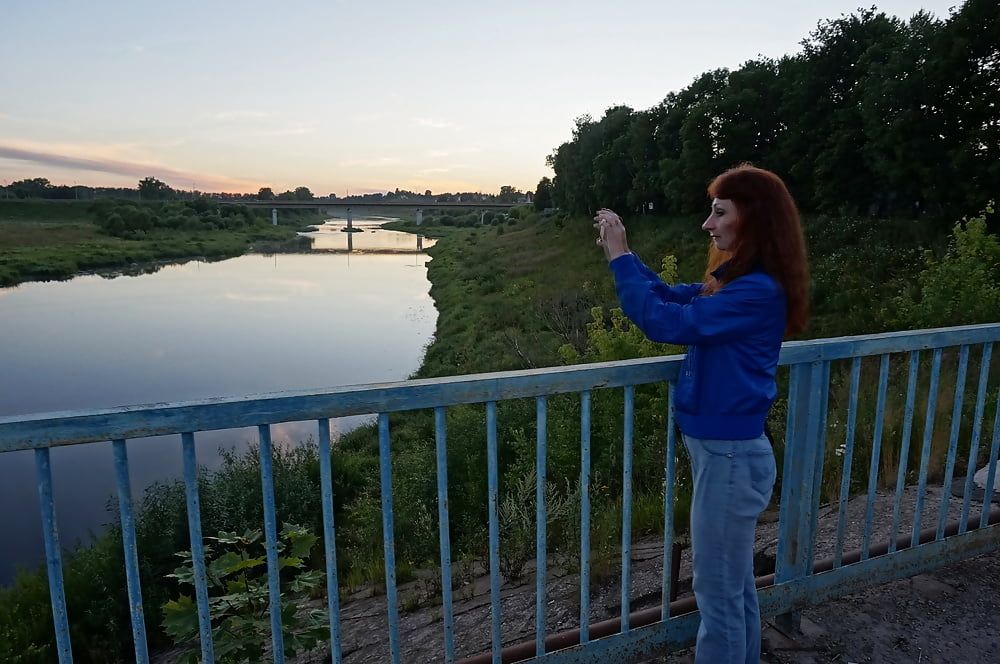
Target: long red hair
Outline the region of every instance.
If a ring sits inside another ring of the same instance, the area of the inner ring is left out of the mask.
[[[704,294],[714,294],[727,283],[760,267],[781,285],[787,297],[787,317],[786,334],[797,334],[805,329],[809,313],[808,293],[809,275],[804,237],[798,212],[794,201],[780,177],[769,171],[744,164],[728,170],[716,177],[708,187],[709,198],[731,200],[735,205],[737,216],[737,229],[735,245],[731,251],[724,252],[711,245],[705,279]],[[729,264],[718,280],[710,274],[728,259]]]

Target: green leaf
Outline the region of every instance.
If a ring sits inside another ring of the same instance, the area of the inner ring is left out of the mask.
[[[281,619],[283,625],[290,625],[295,623],[296,619],[296,608],[295,603],[288,601],[282,603],[281,610]]]
[[[223,544],[235,544],[239,543],[240,539],[235,532],[220,531],[217,537],[211,538]]]
[[[166,632],[178,642],[194,638],[198,631],[198,614],[195,602],[188,596],[182,595],[176,600],[167,601],[163,606],[164,617],[162,624]]]
[[[304,562],[301,558],[295,557],[279,557],[278,562],[279,570],[284,569],[288,567],[299,568],[303,566]]]
[[[302,558],[307,558],[313,546],[319,537],[305,531],[297,531],[290,534],[291,545],[290,556]]]
[[[246,558],[234,552],[228,552],[212,563],[209,567],[216,573],[222,576],[226,576],[247,569],[252,569],[262,565],[266,562],[264,558]]]
[[[325,578],[325,573],[319,570],[308,570],[301,573],[289,582],[289,589],[293,592],[297,593],[309,591],[319,586]]]
[[[182,566],[175,569],[173,573],[167,575],[167,577],[176,579],[181,583],[186,583],[194,586],[194,577],[193,568]]]

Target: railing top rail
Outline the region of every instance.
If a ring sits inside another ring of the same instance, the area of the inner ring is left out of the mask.
[[[1000,341],[1000,323],[983,324],[919,330],[908,330],[876,334],[860,335],[787,342],[783,344],[779,363],[784,365],[816,361],[829,361],[856,357],[969,345]]]
[[[541,396],[658,382],[675,378],[683,355],[612,362],[341,387],[317,391],[298,391],[199,401],[129,406],[102,410],[58,412],[0,417],[0,452],[121,439],[126,439],[288,422]],[[792,342],[784,343],[779,363],[790,364],[999,341],[1000,323]]]
[[[221,398],[189,402],[140,405],[100,410],[43,413],[22,416],[0,417],[0,452],[81,443],[253,426],[286,422],[400,411],[549,395],[609,387],[657,382],[675,378],[681,355],[664,358],[647,358],[624,361],[385,383],[337,387],[319,391],[300,391]]]

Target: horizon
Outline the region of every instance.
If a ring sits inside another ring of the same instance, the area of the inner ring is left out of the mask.
[[[497,197],[500,193],[500,186],[496,193],[481,190],[471,191],[443,191],[425,190],[421,192],[409,190],[401,187],[394,187],[387,189],[363,189],[353,192],[349,191],[343,196],[334,192],[321,193],[310,190],[315,199],[343,199],[366,196],[376,194],[388,195],[401,194],[411,194],[421,197],[432,197],[446,195],[457,195],[472,194]],[[75,181],[71,183],[67,182],[56,182],[44,176],[36,176],[49,182],[49,187],[91,190],[109,190],[124,189],[138,191],[139,180],[135,185],[94,185]],[[294,193],[295,186],[282,192],[267,186],[259,188],[255,191],[238,192],[230,191],[216,191],[188,190],[172,188],[174,193],[182,195],[193,194],[205,196],[221,195],[242,196],[254,195],[258,194],[260,189],[270,189],[274,196],[284,193]],[[0,181],[0,189],[5,189],[20,181],[33,179],[35,178],[18,178],[17,180],[6,182]],[[532,194],[533,190],[516,190],[522,194]]]
[[[252,193],[265,186],[277,192],[305,186],[318,195],[385,192],[398,188],[418,192],[495,192],[505,185],[532,192],[542,176],[552,176],[544,158],[571,137],[575,118],[623,104],[640,111],[652,107],[705,71],[725,67],[733,70],[749,60],[795,54],[819,22],[857,11],[856,0],[825,0],[805,6],[792,0],[779,0],[762,9],[727,0],[709,6],[670,7],[644,0],[619,3],[610,16],[604,4],[582,3],[570,10],[518,1],[501,9],[453,4],[428,9],[399,3],[359,7],[340,2],[310,3],[282,8],[288,17],[274,16],[272,6],[259,2],[205,7],[188,1],[147,8],[113,1],[96,8],[70,5],[55,13],[33,3],[15,3],[7,9],[6,24],[16,27],[0,46],[5,61],[32,64],[0,71],[0,86],[15,93],[0,101],[0,185],[41,176],[64,186],[133,187],[143,177],[155,177],[178,191]],[[957,3],[940,0],[890,0],[876,4],[879,10],[906,20],[922,9],[944,19]],[[44,30],[15,29],[19,26],[44,25]]]

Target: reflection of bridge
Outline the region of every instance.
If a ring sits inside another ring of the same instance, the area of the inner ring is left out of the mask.
[[[315,241],[327,234],[317,235],[304,235],[314,241],[310,251],[314,253],[347,253],[382,254],[421,254],[424,250],[424,236],[419,234],[414,235],[415,243],[413,247],[364,246],[364,242],[360,247],[354,248],[354,232],[346,232],[346,247],[315,246]],[[436,241],[431,239],[429,246],[433,246]],[[335,236],[332,232],[329,236]]]
[[[278,209],[316,209],[322,212],[331,214],[335,211],[345,214],[349,227],[352,226],[354,215],[370,214],[374,211],[392,210],[397,213],[404,210],[415,212],[417,225],[422,223],[423,211],[433,209],[482,210],[506,210],[526,203],[476,202],[409,202],[403,201],[369,202],[345,201],[334,199],[314,199],[303,201],[291,201],[279,200],[263,201],[259,200],[249,201],[234,201],[230,203],[251,207],[272,209],[272,223],[277,224]]]

